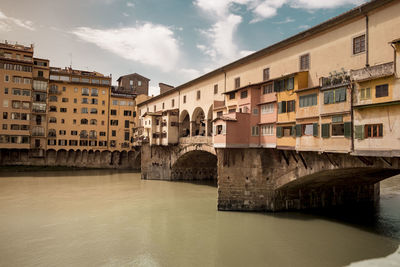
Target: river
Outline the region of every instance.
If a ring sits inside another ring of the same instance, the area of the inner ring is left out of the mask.
[[[349,211],[320,214],[291,212],[271,213],[217,212],[217,187],[189,183],[141,180],[139,173],[91,170],[87,171],[15,172],[0,172],[0,266],[309,266],[345,266],[355,262],[388,256],[396,251],[400,243],[400,177],[391,178],[381,184],[381,201],[376,209],[362,209]]]

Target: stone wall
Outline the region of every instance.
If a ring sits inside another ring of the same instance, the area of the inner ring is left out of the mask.
[[[92,168],[123,169],[132,169],[139,170],[140,168],[141,156],[140,151],[121,152],[117,151],[112,152],[110,151],[77,151],[69,150],[71,151],[61,150],[57,151],[53,150],[49,150],[40,152],[32,150],[4,149],[0,149],[0,165],[3,166],[15,165],[38,166],[62,166],[69,167]]]
[[[400,173],[400,158],[389,158],[355,157],[348,154],[319,154],[315,152],[300,152],[271,149],[217,149],[218,165],[218,210],[256,211],[268,211],[293,210],[328,207],[376,201],[379,195],[379,181]]]

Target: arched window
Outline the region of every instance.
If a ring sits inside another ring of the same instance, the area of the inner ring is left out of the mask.
[[[90,121],[90,125],[97,125],[97,120],[95,119],[91,119]]]
[[[81,119],[81,124],[86,125],[88,124],[88,120],[86,119]]]

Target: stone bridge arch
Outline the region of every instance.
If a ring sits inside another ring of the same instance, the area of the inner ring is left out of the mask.
[[[219,210],[266,210],[270,211],[307,209],[312,208],[318,208],[374,202],[379,196],[379,181],[393,176],[400,173],[400,158],[369,157],[355,156],[349,154],[306,152],[287,151],[272,149],[216,149],[219,160],[218,173],[219,186],[218,205]]]
[[[191,144],[181,148],[174,156],[171,160],[170,166],[171,172],[171,180],[211,180],[216,181],[218,176],[217,173],[217,162],[218,162],[215,150],[212,146],[205,144]]]

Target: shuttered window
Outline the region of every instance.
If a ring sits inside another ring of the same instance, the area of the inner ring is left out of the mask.
[[[385,84],[381,85],[377,85],[376,88],[376,98],[383,97],[389,96],[388,95],[388,84]]]
[[[355,129],[355,139],[361,140],[364,139],[364,126],[362,125],[356,125],[354,131]]]
[[[276,134],[278,138],[282,137],[283,133],[282,132],[282,127],[278,126],[276,129]]]
[[[296,124],[295,129],[296,135],[297,137],[301,137],[302,135],[302,126],[304,125],[299,125],[301,124],[297,125]],[[306,126],[305,124],[304,126]]]
[[[314,123],[313,126],[313,135],[314,137],[318,137],[318,123]]]
[[[313,106],[317,105],[317,94],[311,94],[309,95],[300,96],[299,99],[299,106],[302,107],[306,107]]]
[[[331,104],[336,103],[345,102],[347,97],[347,89],[346,87],[342,87],[337,89],[326,91],[324,93],[324,104]]]
[[[330,136],[330,124],[322,124],[322,137],[325,138],[329,138]]]
[[[345,122],[344,125],[344,136],[348,138],[352,137],[351,136],[351,133],[352,123],[350,122]]]

